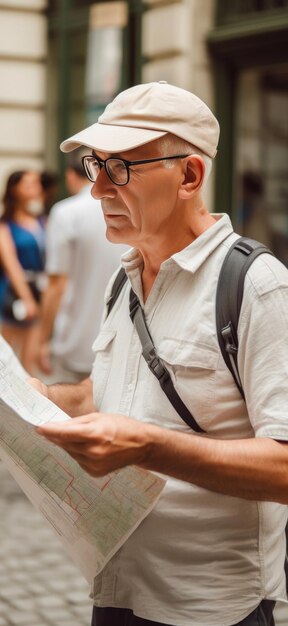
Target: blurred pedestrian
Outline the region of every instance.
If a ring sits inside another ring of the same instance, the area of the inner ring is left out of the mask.
[[[44,170],[41,174],[40,178],[43,192],[44,216],[48,217],[52,207],[56,201],[58,196],[59,190],[60,177],[57,172],[52,171],[48,170]]]
[[[45,242],[45,232],[42,216],[43,208],[40,175],[36,172],[28,170],[12,172],[7,181],[3,199],[4,210],[0,220],[0,312],[2,335],[17,353],[23,365],[29,373],[32,372],[36,354],[36,328],[39,317],[39,303],[44,270]]]
[[[86,177],[78,151],[70,160],[65,172],[67,190],[73,195],[59,202],[52,208],[47,227],[47,263],[48,285],[43,297],[40,327],[40,345],[39,366],[43,373],[49,374],[48,382],[78,382],[89,375],[94,358],[91,346],[99,330],[104,304],[104,292],[109,279],[120,263],[121,254],[127,250],[127,246],[110,244],[106,238],[106,228],[100,204],[91,197],[91,184]]]

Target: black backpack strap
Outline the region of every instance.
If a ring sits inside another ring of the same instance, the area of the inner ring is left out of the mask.
[[[107,303],[107,316],[109,315],[121,292],[123,287],[127,280],[127,275],[123,267],[121,267],[114,281],[109,299]]]
[[[218,281],[216,297],[216,322],[218,341],[222,354],[228,368],[232,374],[240,393],[244,398],[244,393],[239,375],[237,359],[238,347],[238,339],[237,330],[243,295],[245,275],[250,266],[257,256],[264,253],[272,253],[266,246],[254,240],[243,237],[235,241],[229,249],[222,265]],[[182,419],[192,428],[198,432],[204,432],[199,426],[181,399],[175,389],[169,373],[157,353],[147,326],[144,314],[137,296],[131,288],[130,295],[130,316],[136,328],[142,345],[143,355],[150,369],[157,378],[164,392]],[[123,267],[116,276],[107,305],[107,314],[108,316],[128,278]]]
[[[237,360],[238,346],[238,338],[237,331],[243,295],[245,277],[248,270],[255,258],[264,253],[273,254],[266,246],[252,239],[241,237],[232,244],[223,262],[218,281],[216,297],[216,322],[218,341],[222,354],[228,368],[231,372],[238,388],[244,399],[244,393],[240,379]]]
[[[174,386],[169,372],[161,359],[158,355],[146,322],[144,313],[138,298],[131,288],[130,295],[130,315],[131,319],[134,324],[142,346],[142,354],[150,370],[157,379],[163,391],[179,415],[188,426],[197,432],[205,432],[198,424],[178,394]]]
[[[131,288],[130,295],[130,317],[135,326],[137,332],[142,346],[142,353],[147,363],[150,370],[158,380],[161,387],[171,403],[180,416],[191,428],[197,432],[204,432],[197,423],[192,415],[178,394],[174,386],[169,372],[157,353],[147,326],[144,314],[138,298]],[[107,316],[109,315],[121,292],[127,280],[127,276],[123,267],[118,273],[114,281],[111,291],[110,297],[107,303]]]
[[[218,341],[222,354],[228,368],[231,372],[241,395],[245,398],[239,374],[237,359],[238,347],[238,336],[237,331],[243,295],[245,275],[255,258],[263,253],[273,254],[267,247],[256,241],[243,237],[234,242],[228,252],[223,262],[218,281],[216,300],[216,321]],[[286,589],[288,594],[288,523],[286,526],[286,550],[284,566],[286,579]]]

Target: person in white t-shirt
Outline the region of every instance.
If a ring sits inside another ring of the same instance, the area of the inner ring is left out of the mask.
[[[100,202],[95,202],[91,195],[91,183],[87,180],[81,160],[81,155],[78,150],[76,156],[69,163],[65,173],[67,190],[73,195],[55,204],[49,216],[47,227],[47,244],[46,271],[48,275],[48,286],[43,296],[42,303],[40,331],[40,347],[38,364],[43,373],[42,378],[50,383],[55,382],[78,382],[89,375],[93,361],[92,344],[99,330],[103,313],[105,288],[111,276],[120,264],[121,254],[128,249],[126,245],[112,245],[106,238],[106,228],[101,209]]]
[[[215,322],[215,300],[219,272],[229,247],[237,237],[227,215],[210,215],[203,201],[202,188],[217,147],[220,126],[209,108],[194,94],[164,82],[137,85],[118,95],[95,124],[62,143],[64,152],[81,145],[88,147],[84,163],[95,200],[101,200],[109,240],[134,246],[121,258],[128,279],[94,343],[95,359],[91,376],[76,386],[46,386],[34,380],[34,385],[75,419],[63,423],[42,425],[37,432],[65,449],[91,476],[100,477],[125,466],[136,465],[165,475],[167,482],[155,507],[95,579],[92,589],[94,604],[92,626],[272,626],[275,600],[286,600],[284,566],[288,495],[288,399],[287,370],[288,336],[288,271],[278,260],[266,253],[257,258],[247,272],[238,330],[239,342],[238,365],[246,396],[244,401],[220,352]],[[129,316],[130,287],[137,295],[159,356],[163,361],[181,398],[204,433],[191,429],[179,416],[146,363],[137,331]],[[113,278],[105,296],[108,304]]]

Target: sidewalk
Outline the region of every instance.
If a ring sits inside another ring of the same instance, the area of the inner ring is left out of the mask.
[[[0,462],[0,508],[1,512],[0,523],[0,548],[1,552],[0,571],[0,626],[90,626],[92,609],[92,601],[88,598],[89,590],[88,584],[70,560],[56,535],[34,508]]]
[[[0,549],[1,553],[0,570],[0,626],[90,626],[92,609],[92,603],[88,596],[89,592],[88,584],[67,556],[58,538],[30,503],[0,461]],[[288,605],[281,604],[277,608],[276,626],[288,626]]]

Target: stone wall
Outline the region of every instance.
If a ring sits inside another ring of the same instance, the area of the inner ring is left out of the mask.
[[[47,4],[46,0],[6,0],[0,0],[0,149],[0,193],[7,176],[14,170],[28,167],[40,169],[44,166],[45,141],[46,66],[47,48],[47,26],[44,11]]]

